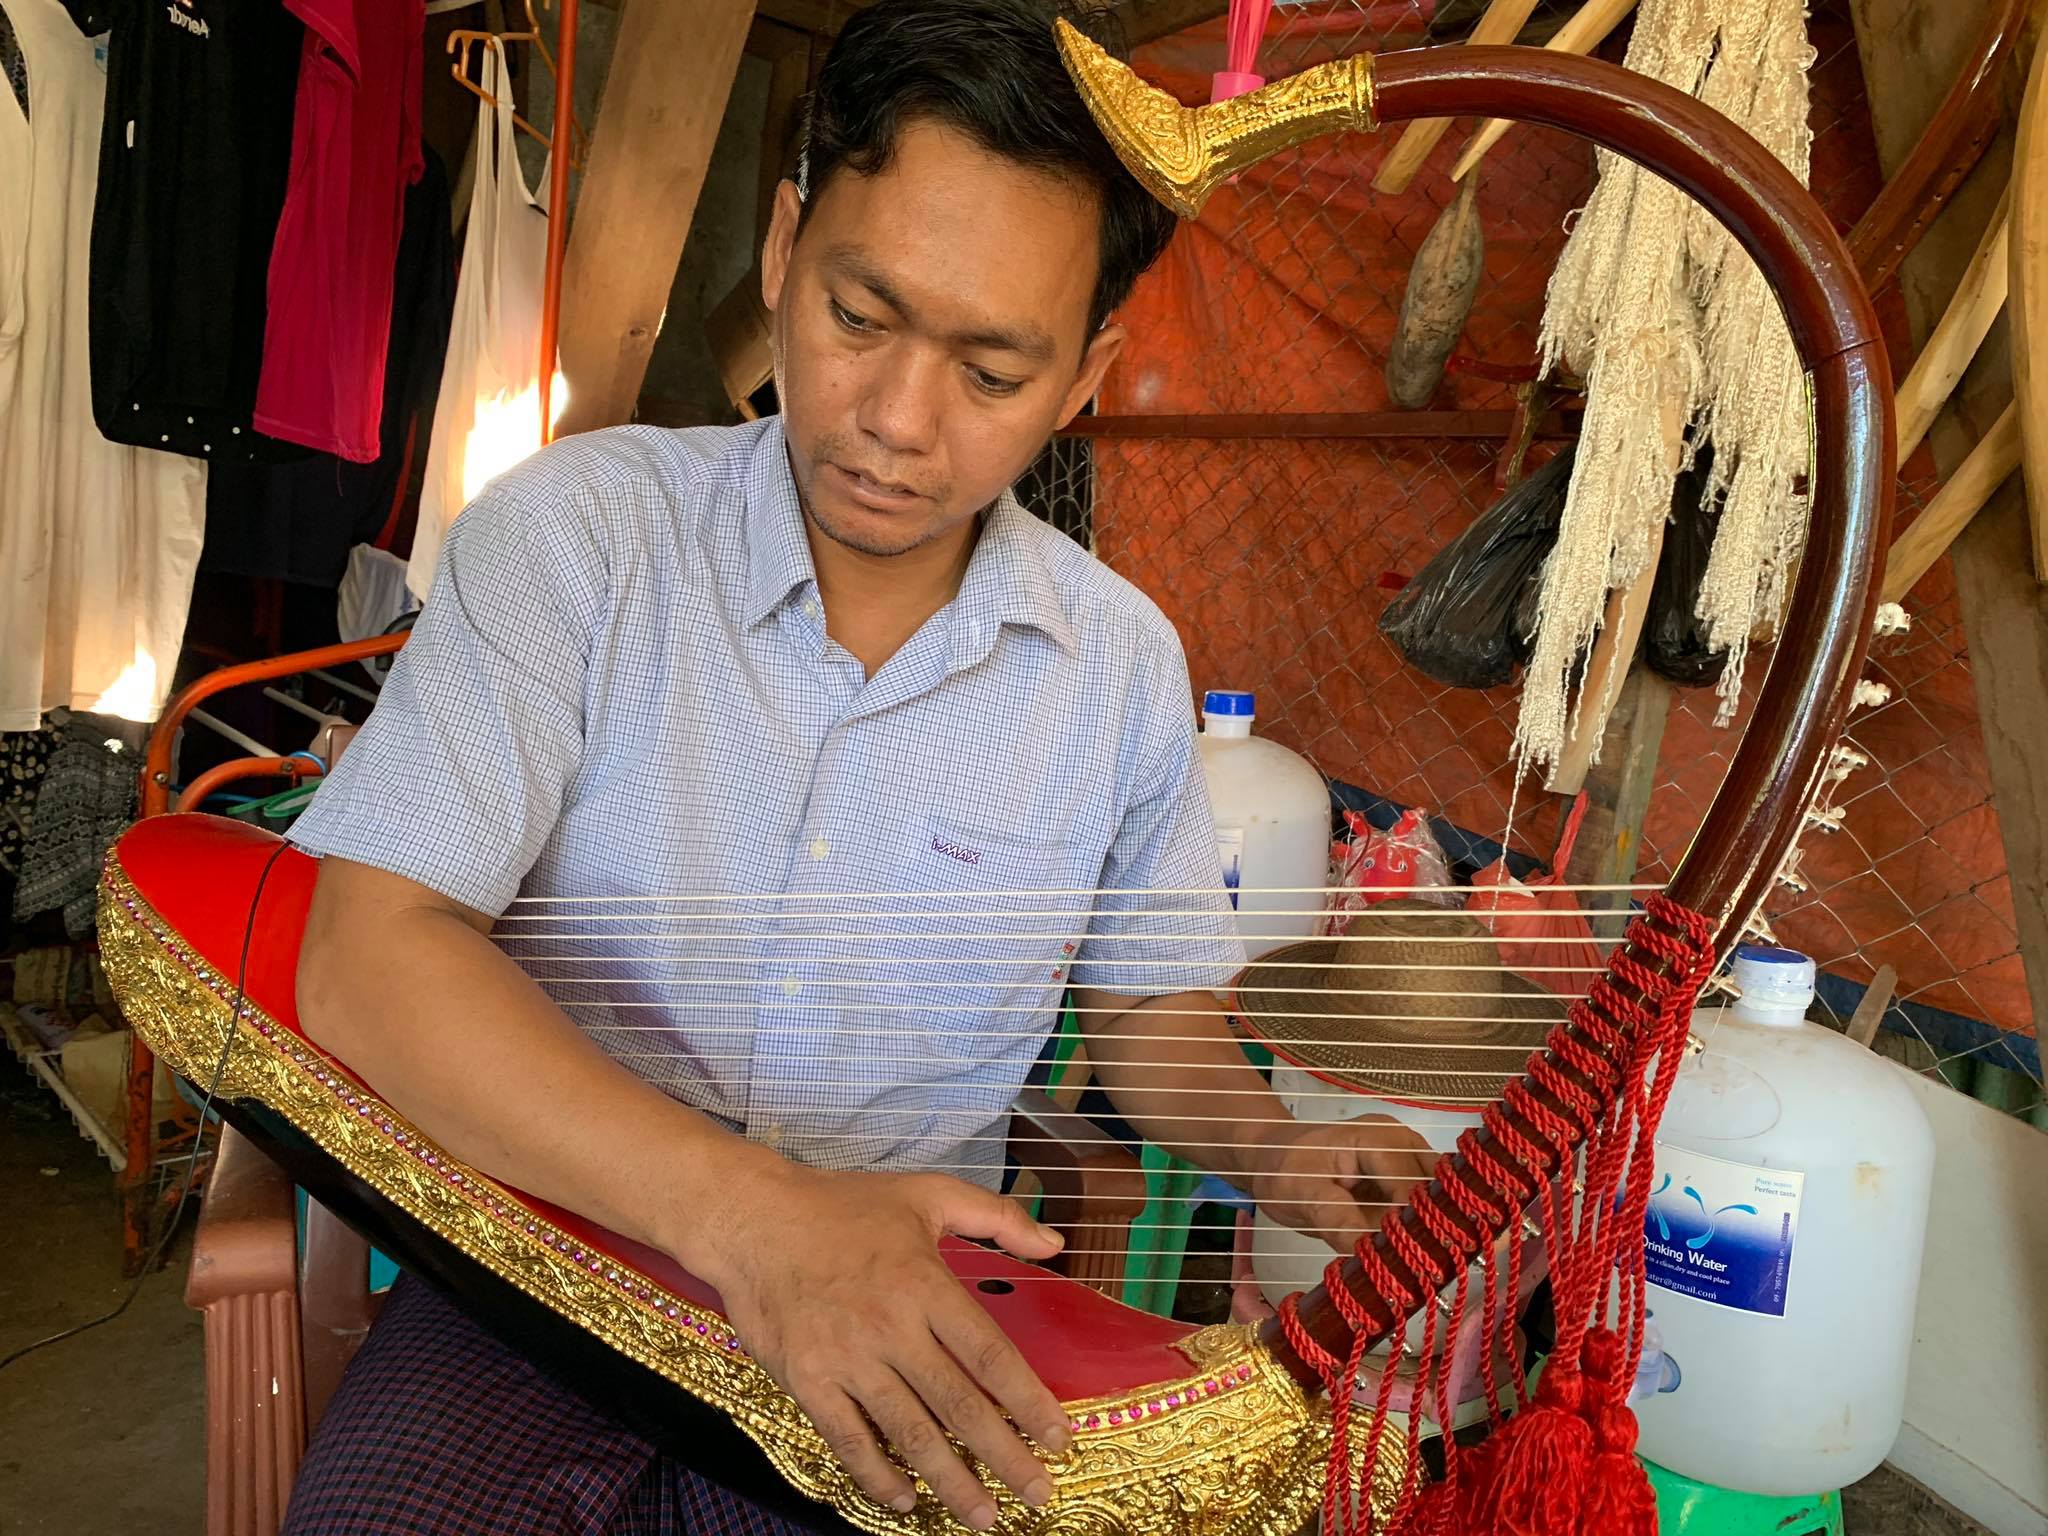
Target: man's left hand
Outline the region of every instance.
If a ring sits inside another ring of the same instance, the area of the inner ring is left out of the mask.
[[[1273,1221],[1321,1238],[1341,1251],[1348,1250],[1361,1234],[1377,1226],[1388,1206],[1402,1204],[1419,1181],[1428,1179],[1438,1156],[1418,1133],[1392,1117],[1369,1116],[1339,1123],[1276,1122],[1243,1128],[1255,1140],[1247,1156],[1248,1193]]]

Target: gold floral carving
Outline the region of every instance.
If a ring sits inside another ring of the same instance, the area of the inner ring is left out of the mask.
[[[649,1277],[581,1246],[502,1185],[448,1157],[367,1088],[298,1036],[240,997],[233,983],[192,952],[141,897],[111,854],[101,888],[99,932],[104,965],[126,1016],[143,1040],[178,1073],[230,1100],[255,1100],[286,1119],[356,1176],[502,1279],[732,1418],[794,1487],[874,1536],[965,1536],[966,1530],[919,1483],[920,1503],[903,1515],[867,1498],[839,1465],[799,1407],[733,1339],[722,1316],[664,1291]],[[1048,1461],[1059,1490],[1053,1503],[1035,1510],[997,1488],[999,1536],[1293,1536],[1318,1505],[1331,1438],[1327,1403],[1309,1401],[1248,1328],[1219,1327],[1198,1331],[1181,1344],[1191,1373],[1118,1396],[1066,1404],[1079,1430],[1068,1453]],[[1399,1436],[1389,1436],[1374,1481],[1376,1505],[1391,1507],[1405,1466]]]
[[[1062,19],[1055,23],[1066,68],[1100,128],[1125,165],[1145,187],[1182,217],[1195,218],[1211,192],[1233,175],[1283,150],[1330,132],[1375,129],[1372,55],[1363,54],[1322,64],[1239,97],[1197,108],[1186,107],[1165,91],[1153,87]]]

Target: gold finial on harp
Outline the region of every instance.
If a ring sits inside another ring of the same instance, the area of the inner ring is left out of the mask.
[[[1348,129],[1375,131],[1372,55],[1362,54],[1321,64],[1242,96],[1196,108],[1186,108],[1165,91],[1151,86],[1063,19],[1054,22],[1065,66],[1102,132],[1128,169],[1152,194],[1184,218],[1195,218],[1214,189],[1232,176],[1279,151],[1330,132]]]

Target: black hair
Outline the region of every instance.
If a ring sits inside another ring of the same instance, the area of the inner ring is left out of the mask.
[[[1063,66],[1052,27],[1056,13],[1113,49],[1112,20],[1106,11],[1071,11],[1050,0],[880,0],[849,19],[828,53],[809,101],[796,183],[806,211],[832,176],[843,170],[873,176],[885,169],[906,123],[932,120],[964,133],[993,154],[1069,179],[1095,194],[1099,212],[1099,265],[1089,319],[1090,334],[1125,300],[1137,278],[1160,256],[1173,232],[1175,217],[1132,178],[1103,138]]]

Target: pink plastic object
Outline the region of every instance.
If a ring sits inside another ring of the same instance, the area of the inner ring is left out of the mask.
[[[1490,928],[1503,965],[1563,997],[1583,996],[1604,968],[1604,958],[1585,917],[1583,895],[1556,889],[1564,877],[1588,804],[1582,790],[1568,818],[1547,872],[1522,882],[1510,874],[1499,859],[1474,875],[1468,906]]]
[[[1266,83],[1264,77],[1257,74],[1232,70],[1215,72],[1212,79],[1211,103],[1219,102],[1257,90]]]
[[[1219,102],[1256,90],[1266,83],[1264,77],[1256,72],[1257,56],[1274,0],[1229,0],[1225,69],[1212,76],[1211,103]]]

